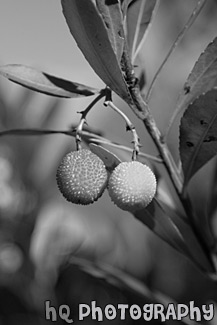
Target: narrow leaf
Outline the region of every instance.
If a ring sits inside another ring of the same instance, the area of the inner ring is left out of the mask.
[[[208,272],[213,272],[213,267],[211,263],[205,254],[187,222],[177,215],[175,211],[156,199],[154,199],[148,207],[142,210],[135,213],[135,217],[143,223],[152,231],[171,246],[194,262],[201,270]]]
[[[7,136],[35,136],[48,135],[57,134],[61,134],[69,136],[73,136],[75,137],[76,132],[74,131],[55,130],[41,129],[31,128],[29,129],[25,128],[27,129],[9,129],[4,131],[0,131],[0,137]]]
[[[153,10],[158,7],[156,6],[159,1],[155,0],[135,0],[130,3],[127,12],[127,28],[128,42],[128,46],[130,50],[132,59],[134,61],[140,49],[143,44],[154,13],[157,10]]]
[[[136,212],[135,217],[141,221],[162,239],[172,246],[174,248],[186,253],[188,250],[181,235],[181,234],[177,228],[173,223],[164,210],[157,199],[155,198],[148,206],[147,208]]]
[[[62,79],[54,76],[23,65],[11,64],[12,65],[0,66],[0,74],[10,80],[32,90],[45,94],[57,97],[72,98],[88,96],[94,95],[100,92],[100,90],[84,85],[74,82]]]
[[[185,186],[187,185],[192,176],[212,158],[217,154],[217,88],[216,88],[200,96],[189,106],[181,120],[180,131],[180,154],[184,176]]]
[[[143,297],[145,299],[157,301],[156,295],[149,290],[144,284],[137,279],[114,266],[97,261],[93,262],[88,259],[82,258],[76,256],[72,256],[69,260],[70,263],[77,265],[85,272],[86,272],[97,278],[103,279],[111,285],[124,289],[128,290],[133,293]]]
[[[130,97],[127,86],[121,71],[117,58],[110,42],[105,24],[94,3],[92,0],[62,0],[63,13],[65,17],[71,33],[85,57],[94,70],[105,83],[109,87],[127,102],[130,102]]]
[[[202,52],[198,60],[195,64],[180,94],[172,117],[170,122],[169,127],[170,128],[178,114],[182,114],[187,107],[191,103],[200,95],[208,91],[217,86],[217,36],[207,47],[204,52]]]
[[[124,45],[125,40],[124,37],[123,16],[120,4],[118,0],[96,0],[97,7],[101,15],[106,27],[109,39],[111,43],[113,49],[116,55],[118,62],[120,62],[122,56]]]
[[[103,161],[106,167],[109,171],[112,171],[121,161],[118,157],[108,150],[99,145],[98,145],[91,143],[89,146],[91,151],[101,158]]]

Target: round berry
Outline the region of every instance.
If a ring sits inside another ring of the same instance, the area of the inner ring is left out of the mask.
[[[81,149],[81,150],[68,153],[62,160],[57,170],[56,178],[58,186],[60,191],[67,200],[73,203],[85,205],[90,204],[97,200],[101,196],[107,185],[108,175],[107,171],[103,162],[98,156],[94,154],[90,151],[86,149]]]
[[[123,162],[118,165],[113,171],[109,179],[108,189],[110,197],[115,204],[120,208],[127,211],[134,212],[141,209],[146,207],[152,200],[156,192],[156,180],[155,176],[149,167],[137,161],[133,161],[131,162]]]

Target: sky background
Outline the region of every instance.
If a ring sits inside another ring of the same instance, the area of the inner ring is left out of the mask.
[[[61,12],[61,8],[60,1],[48,0],[21,0],[17,1],[9,0],[1,0],[0,21],[0,29],[1,51],[0,60],[2,64],[13,63],[18,63],[35,66],[54,74],[60,74],[67,78],[74,77],[75,79],[85,82],[83,72],[88,73],[92,72],[87,63],[80,54],[74,41],[69,32],[63,16]]]

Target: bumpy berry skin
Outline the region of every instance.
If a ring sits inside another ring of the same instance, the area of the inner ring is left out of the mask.
[[[60,191],[67,200],[73,203],[78,204],[87,205],[92,203],[97,200],[101,196],[107,185],[108,178],[108,174],[104,164],[102,160],[98,156],[94,154],[90,151],[86,149],[81,149],[81,150],[68,153],[62,160],[57,170],[56,178],[58,187]]]
[[[151,170],[148,166],[136,161],[130,162],[122,162],[115,168],[110,177],[108,187],[109,194],[113,202],[120,208],[127,211],[134,212],[142,209],[146,207],[152,200],[156,192],[156,180],[155,176]]]

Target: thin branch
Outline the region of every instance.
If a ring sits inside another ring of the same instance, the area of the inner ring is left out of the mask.
[[[86,119],[87,115],[93,107],[101,98],[105,97],[105,90],[102,90],[100,94],[92,101],[84,111],[80,112],[82,116],[81,117],[80,121],[76,129],[76,134],[75,138],[76,140],[77,150],[81,149],[80,145],[81,141],[81,138],[83,127],[86,122],[87,125]]]
[[[109,106],[111,108],[123,118],[126,123],[127,127],[127,131],[129,130],[131,131],[133,136],[133,140],[132,142],[134,145],[133,153],[132,158],[132,160],[136,160],[137,155],[139,154],[140,148],[140,142],[139,137],[136,131],[135,127],[127,116],[116,106],[114,104],[112,101],[108,100],[109,101],[105,101],[104,104],[105,106]]]
[[[190,16],[188,20],[178,35],[176,39],[173,43],[167,54],[165,58],[159,67],[157,71],[154,76],[152,81],[147,92],[146,97],[145,99],[147,103],[149,102],[154,85],[161,71],[171,55],[183,38],[194,22],[206,3],[207,0],[199,0],[197,4]]]

